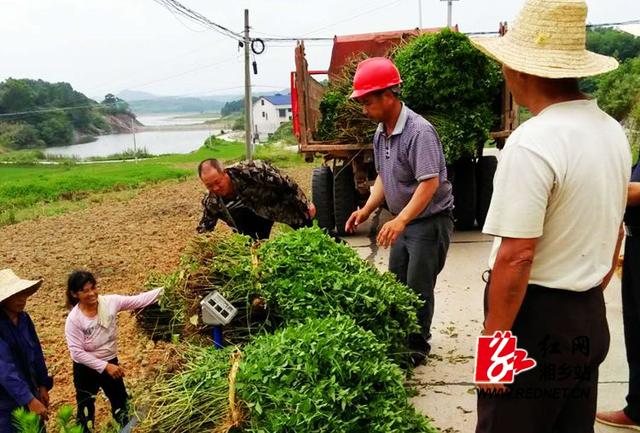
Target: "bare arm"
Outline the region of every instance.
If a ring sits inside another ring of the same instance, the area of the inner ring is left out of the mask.
[[[612,278],[614,274],[618,264],[619,258],[622,242],[624,238],[624,229],[622,224],[619,229],[619,233],[612,261],[612,266],[609,272],[604,278],[602,282],[602,290],[605,290]]]
[[[439,186],[439,178],[437,177],[422,181],[419,185],[408,204],[405,207],[397,216],[405,225],[412,221],[414,219],[421,213],[422,213],[431,201]]]
[[[628,187],[628,201],[627,205],[630,206],[640,206],[640,182],[631,182]]]
[[[380,207],[383,203],[385,199],[384,193],[384,189],[381,177],[378,175],[376,179],[370,195],[363,209],[366,213],[370,214]]]
[[[484,326],[484,335],[492,335],[497,331],[505,331],[511,329],[525,296],[530,275],[535,250],[537,243],[537,238],[528,239],[502,238],[501,243],[491,275],[488,297],[488,311]]]

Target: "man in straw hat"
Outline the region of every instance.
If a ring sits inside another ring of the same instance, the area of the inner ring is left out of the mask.
[[[14,433],[12,413],[15,409],[23,407],[39,415],[42,420],[46,420],[49,403],[48,391],[52,388],[53,382],[48,373],[42,349],[31,318],[24,310],[28,298],[36,292],[42,284],[42,280],[31,281],[21,279],[10,269],[0,270],[0,433]]]
[[[517,103],[529,109],[535,116],[514,131],[503,150],[495,177],[493,197],[483,231],[496,237],[490,260],[491,275],[486,293],[484,335],[493,336],[496,331],[510,331],[518,338],[517,345],[538,363],[535,367],[516,375],[513,384],[479,385],[477,432],[508,433],[593,432],[597,397],[598,368],[608,352],[609,340],[603,293],[613,273],[622,237],[621,230],[631,163],[629,144],[622,127],[579,90],[577,78],[605,73],[617,67],[617,60],[585,51],[587,5],[584,0],[528,0],[511,29],[504,37],[472,41],[478,48],[501,63],[507,83]]]

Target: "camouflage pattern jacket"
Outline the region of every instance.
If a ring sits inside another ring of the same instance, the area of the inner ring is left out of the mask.
[[[308,210],[309,202],[300,187],[290,178],[268,163],[260,160],[239,162],[225,169],[225,172],[230,176],[236,196],[230,199],[223,201],[222,197],[210,193],[206,193],[202,201],[203,209],[203,215],[198,227],[198,232],[204,232],[214,230],[218,220],[221,219],[232,227],[236,226],[228,210],[236,206],[245,206],[261,217],[289,225],[294,228],[299,228],[308,222]]]

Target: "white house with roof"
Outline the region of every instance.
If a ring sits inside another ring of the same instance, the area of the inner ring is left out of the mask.
[[[274,133],[282,123],[292,120],[292,114],[291,95],[276,94],[269,96],[263,96],[254,102],[253,107],[254,140],[265,141],[269,138],[269,135]]]

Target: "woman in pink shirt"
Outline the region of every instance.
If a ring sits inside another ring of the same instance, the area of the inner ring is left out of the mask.
[[[78,411],[77,419],[87,433],[93,429],[95,410],[95,396],[101,387],[111,404],[113,417],[122,427],[129,422],[128,405],[128,397],[123,380],[126,372],[119,365],[117,357],[117,313],[124,310],[133,310],[143,308],[156,302],[162,292],[161,287],[135,296],[107,295],[100,295],[94,276],[88,271],[75,271],[68,277],[67,302],[72,308],[66,320],[65,335],[73,363],[73,371]]]

